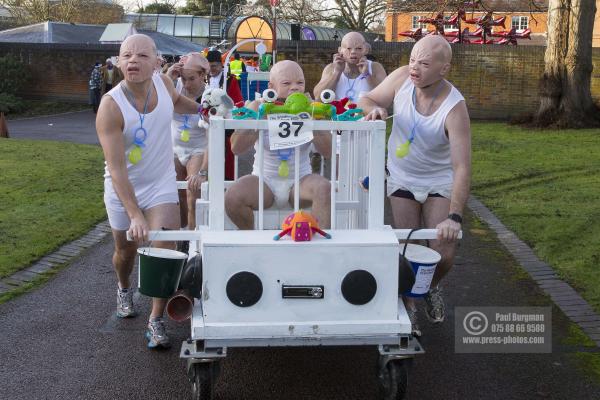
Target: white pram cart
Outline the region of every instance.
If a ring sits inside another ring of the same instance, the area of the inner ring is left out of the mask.
[[[409,230],[395,230],[384,224],[384,198],[385,122],[350,122],[314,121],[314,130],[332,131],[334,145],[336,131],[343,131],[338,175],[335,162],[331,163],[331,176],[338,178],[331,191],[331,239],[317,237],[307,242],[294,242],[288,236],[276,242],[273,238],[279,231],[282,220],[294,210],[262,210],[262,175],[259,187],[260,208],[255,214],[256,231],[236,231],[224,212],[224,194],[228,182],[224,182],[224,129],[269,129],[267,120],[234,120],[211,117],[209,138],[209,184],[204,186],[205,196],[197,202],[197,231],[151,232],[154,240],[190,240],[190,259],[195,256],[195,283],[198,288],[191,319],[191,337],[182,344],[180,356],[186,360],[194,399],[211,399],[219,360],[227,355],[229,347],[310,346],[377,346],[380,354],[379,375],[384,399],[400,399],[404,397],[408,378],[406,360],[424,352],[419,343],[411,334],[411,323],[399,294],[399,240],[407,237]],[[434,239],[436,230],[420,230],[411,239]],[[362,190],[357,182],[365,175],[370,175],[369,192]],[[262,135],[259,135],[258,158],[262,166]],[[336,156],[335,144],[332,150],[332,160]],[[296,192],[296,211],[299,196]]]

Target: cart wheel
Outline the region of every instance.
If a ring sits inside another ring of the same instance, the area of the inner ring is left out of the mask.
[[[408,381],[408,373],[407,360],[391,360],[380,370],[378,375],[381,391],[381,398],[385,400],[400,400],[404,399],[406,393]]]
[[[192,399],[195,400],[211,400],[213,396],[214,370],[213,363],[197,363],[192,366]]]

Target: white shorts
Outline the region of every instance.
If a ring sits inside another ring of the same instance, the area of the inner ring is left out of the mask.
[[[206,151],[206,149],[200,148],[193,148],[183,147],[178,145],[174,145],[173,150],[175,156],[184,167],[188,164],[187,163],[192,156],[199,154],[204,154]]]
[[[452,192],[452,184],[433,186],[416,186],[403,184],[393,181],[390,176],[387,181],[387,193],[388,197],[390,196],[398,190],[403,190],[411,192],[417,202],[424,204],[430,194],[436,193],[450,200]]]
[[[112,229],[117,230],[124,231],[130,229],[131,222],[127,213],[124,209],[120,210],[111,209],[106,207],[109,223]],[[163,194],[155,197],[150,205],[142,210],[144,211],[153,207],[163,204],[178,204],[178,198],[173,199],[173,196],[170,194]]]
[[[158,181],[142,190],[139,188],[134,187],[135,194],[137,199],[139,208],[143,211],[161,204],[165,204],[169,203],[178,204],[179,200],[174,169],[169,171]],[[117,230],[128,230],[130,226],[130,220],[126,211],[122,203],[115,192],[110,179],[105,179],[105,185],[104,200],[111,228]]]
[[[270,189],[274,196],[274,202],[273,206],[277,209],[281,209],[288,208],[290,204],[289,203],[290,190],[291,190],[294,184],[294,179],[284,178],[278,176],[270,177],[264,176],[264,182]],[[309,174],[299,177],[299,182],[306,176],[311,175]]]

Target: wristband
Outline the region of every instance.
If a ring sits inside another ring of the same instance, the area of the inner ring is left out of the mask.
[[[462,224],[463,220],[462,221],[462,216],[456,213],[451,213],[448,215],[448,219],[452,220],[458,223]]]
[[[202,170],[198,172],[197,175],[203,177],[207,177],[208,175],[208,171],[206,170]]]

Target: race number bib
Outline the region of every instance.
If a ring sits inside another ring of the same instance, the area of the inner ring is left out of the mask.
[[[272,114],[268,115],[268,121],[269,144],[270,150],[276,150],[296,147],[309,142],[313,140],[313,121],[308,113],[301,113],[297,115],[289,114]]]

